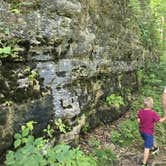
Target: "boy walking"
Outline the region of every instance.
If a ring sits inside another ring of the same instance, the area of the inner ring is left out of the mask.
[[[153,147],[153,142],[154,124],[156,122],[164,122],[166,120],[166,116],[162,118],[160,118],[156,112],[152,110],[153,106],[153,99],[150,97],[148,97],[144,99],[144,108],[139,110],[138,115],[139,131],[141,136],[144,141],[144,156],[142,164],[142,166],[147,166],[147,163],[149,156],[150,149]]]

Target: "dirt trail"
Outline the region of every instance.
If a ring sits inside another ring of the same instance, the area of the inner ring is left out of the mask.
[[[142,160],[143,156],[143,152],[139,151],[134,153],[128,152],[124,153],[126,154],[121,154],[121,158],[119,159],[119,163],[115,166],[138,166],[142,165],[140,164]],[[148,161],[148,166],[166,166],[166,151],[165,149],[166,147],[161,147],[159,152],[158,153],[154,155],[150,154],[150,157]]]
[[[116,164],[109,166],[141,166],[141,162],[143,158],[143,144],[137,142],[132,145],[133,146],[127,147],[120,147],[112,143],[111,142],[109,136],[110,138],[110,130],[116,126],[116,123],[120,123],[120,121],[123,121],[126,117],[126,116],[119,119],[114,123],[108,126],[104,126],[97,128],[91,133],[86,134],[81,140],[80,143],[80,148],[86,153],[91,153],[93,149],[93,147],[89,145],[89,142],[90,138],[94,138],[98,141],[100,142],[100,148],[110,148],[115,154],[117,158],[117,160]],[[149,166],[166,166],[166,145],[158,148],[160,148],[160,149],[158,153],[154,155],[150,154],[150,157],[148,161]]]

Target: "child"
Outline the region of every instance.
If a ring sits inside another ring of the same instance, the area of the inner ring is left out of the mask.
[[[156,112],[152,110],[153,106],[153,99],[149,97],[148,97],[144,99],[144,109],[140,109],[138,113],[138,115],[139,131],[141,136],[144,141],[144,156],[142,164],[142,166],[147,166],[147,161],[149,157],[149,152],[150,150],[153,146],[153,141],[154,123],[157,122],[164,122],[166,120],[166,116],[162,118],[160,118]]]

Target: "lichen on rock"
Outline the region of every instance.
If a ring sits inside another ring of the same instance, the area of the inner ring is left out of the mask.
[[[153,54],[142,45],[135,30],[134,25],[130,27],[129,22],[133,19],[130,14],[132,12],[128,6],[128,1],[110,0],[103,1],[99,0],[80,1],[72,0],[57,0],[53,1],[49,0],[23,1],[5,1],[1,0],[0,16],[1,26],[0,35],[2,43],[1,47],[11,44],[12,54],[6,58],[0,59],[2,63],[0,67],[0,83],[1,87],[0,94],[0,108],[4,109],[3,104],[6,100],[13,101],[14,106],[11,120],[16,116],[18,121],[15,121],[11,127],[13,131],[17,130],[19,126],[29,120],[33,120],[38,122],[36,132],[41,131],[52,118],[54,120],[58,118],[73,120],[71,119],[78,117],[85,113],[86,117],[86,121],[90,121],[91,127],[93,127],[101,122],[106,123],[112,121],[125,112],[128,106],[126,93],[130,91],[132,92],[137,89],[137,81],[136,70],[141,67],[144,67],[146,63],[156,59]],[[114,112],[112,107],[105,107],[104,102],[107,96],[114,93],[120,93],[126,102],[124,106]],[[4,126],[4,131],[8,131],[5,124],[1,124],[0,129]],[[5,28],[9,28],[8,34],[4,34]],[[0,143],[3,152],[8,146],[2,147]],[[33,76],[33,70],[37,75]],[[20,3],[14,7],[15,3]],[[10,136],[14,133],[9,132]],[[29,65],[29,71],[26,70]],[[12,56],[15,51],[15,56]],[[73,129],[76,124],[73,124]],[[80,129],[77,132],[79,135]],[[3,116],[5,119],[5,112]]]

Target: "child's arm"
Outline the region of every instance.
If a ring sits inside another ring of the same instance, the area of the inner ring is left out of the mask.
[[[140,123],[140,118],[137,118],[138,123]]]
[[[165,116],[161,118],[160,118],[159,122],[161,122],[161,123],[165,121],[166,120],[166,116]]]

